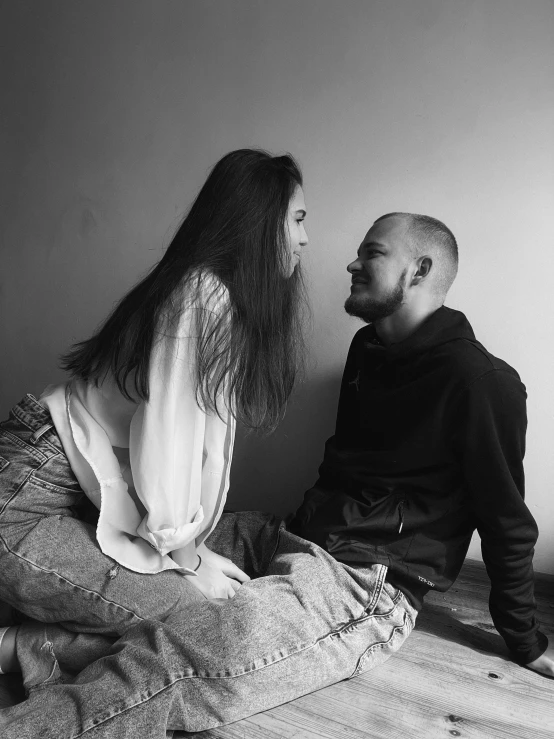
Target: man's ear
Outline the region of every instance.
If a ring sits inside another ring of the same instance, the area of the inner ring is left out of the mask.
[[[412,279],[412,285],[417,285],[421,283],[430,274],[433,264],[432,258],[428,256],[418,257],[417,264],[417,269]]]

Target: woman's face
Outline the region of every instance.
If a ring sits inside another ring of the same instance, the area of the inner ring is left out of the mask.
[[[299,261],[302,249],[308,242],[308,238],[304,226],[304,221],[306,214],[306,209],[302,187],[297,186],[292,198],[289,203],[286,222],[287,248],[288,263],[286,266],[286,271],[287,277],[290,277]]]

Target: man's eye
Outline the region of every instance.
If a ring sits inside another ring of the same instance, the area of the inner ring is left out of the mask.
[[[300,219],[297,219],[297,223],[300,223],[304,221],[306,219],[302,218],[298,218]]]

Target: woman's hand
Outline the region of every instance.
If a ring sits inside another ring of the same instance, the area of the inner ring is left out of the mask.
[[[544,653],[532,662],[526,665],[527,668],[551,678],[554,678],[554,646],[549,646]]]
[[[200,544],[196,550],[202,561],[195,577],[189,577],[189,582],[197,588],[208,599],[222,598],[227,599],[232,598],[243,583],[251,579],[230,560],[209,550],[205,544]]]

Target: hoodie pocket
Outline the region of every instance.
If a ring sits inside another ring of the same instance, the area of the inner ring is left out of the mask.
[[[406,534],[406,515],[407,503],[405,493],[394,492],[383,495],[370,495],[364,490],[364,501],[351,502],[344,510],[345,519],[350,533],[357,532],[363,536],[367,536],[368,541],[380,544],[393,541]]]

